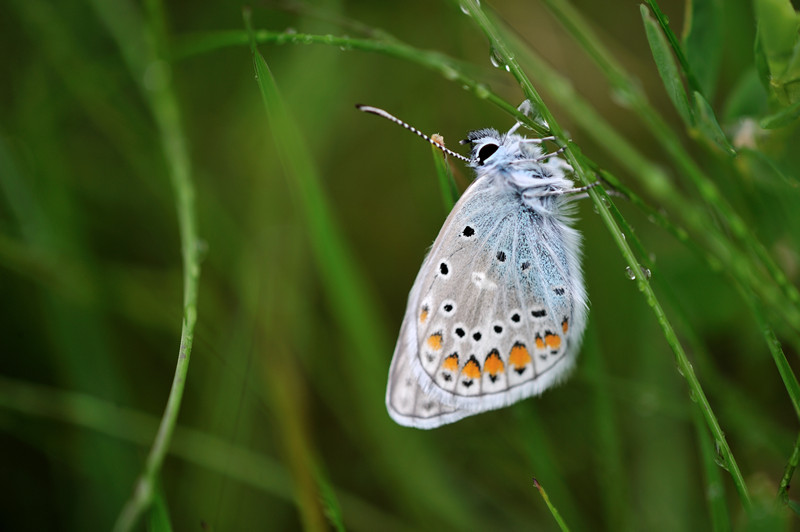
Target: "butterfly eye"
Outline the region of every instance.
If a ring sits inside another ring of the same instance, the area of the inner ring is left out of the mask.
[[[482,164],[498,150],[498,145],[489,143],[481,147],[478,153],[477,157],[478,163]]]

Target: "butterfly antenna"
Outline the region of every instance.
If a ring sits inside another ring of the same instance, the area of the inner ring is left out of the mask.
[[[397,124],[414,133],[445,153],[467,163],[473,162],[468,158],[447,148],[442,144],[434,140],[430,137],[404,121],[379,108],[365,105],[357,104],[355,107],[361,111],[377,115],[385,118]]]

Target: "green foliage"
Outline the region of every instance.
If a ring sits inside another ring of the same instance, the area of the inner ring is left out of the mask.
[[[800,388],[796,376],[800,346],[800,153],[797,149],[800,111],[800,18],[788,0],[657,2],[572,5],[565,0],[497,4],[408,2],[402,10],[359,4],[244,10],[222,6],[17,0],[10,3],[2,36],[6,81],[0,94],[0,292],[3,296],[3,360],[0,372],[0,442],[8,463],[2,522],[8,529],[324,529],[383,530],[438,529],[779,530],[797,526],[798,503],[789,488],[800,460]],[[603,181],[581,205],[586,277],[593,306],[576,376],[540,397],[426,433],[394,426],[384,409],[384,386],[394,340],[414,275],[445,214],[471,178],[470,171],[433,147],[433,165],[418,138],[352,109],[356,102],[380,105],[426,132],[439,130],[452,150],[467,129],[505,128],[522,119],[535,135],[555,135],[580,183]],[[516,109],[527,98],[543,122],[533,122]]]
[[[783,107],[797,102],[800,97],[800,17],[789,0],[754,0],[754,7],[758,29],[758,39],[756,47],[757,60],[762,74],[762,82],[779,105]]]

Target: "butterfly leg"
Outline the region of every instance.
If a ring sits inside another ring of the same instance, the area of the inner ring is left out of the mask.
[[[547,136],[547,137],[524,139],[521,140],[521,142],[528,143],[537,144],[541,144],[547,141],[556,141],[558,137],[552,136]]]
[[[566,150],[567,146],[563,146],[561,147],[555,151],[550,153],[547,153],[535,159],[535,162],[540,162],[548,159],[549,158],[560,155],[562,153]]]
[[[557,196],[567,194],[581,194],[579,199],[585,197],[589,197],[585,193],[589,190],[601,184],[601,181],[596,181],[585,186],[562,190],[556,190],[540,193],[542,194],[536,194],[537,197],[542,197]]]

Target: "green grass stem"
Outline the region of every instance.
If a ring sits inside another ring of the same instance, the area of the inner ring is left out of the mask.
[[[548,508],[551,514],[562,532],[568,532],[569,528],[561,516],[557,509],[550,500],[545,489],[535,477],[533,480],[534,485],[539,492],[541,496]]]
[[[183,263],[183,312],[180,343],[176,367],[163,417],[142,471],[135,483],[133,494],[125,504],[114,526],[115,532],[131,531],[152,502],[156,483],[176,425],[186,384],[197,316],[198,287],[200,274],[199,249],[191,164],[177,98],[164,72],[168,55],[165,48],[166,35],[160,5],[154,0],[147,3],[149,18],[145,23],[130,4],[109,5],[102,2],[95,2],[94,7],[121,49],[132,78],[143,83],[140,87],[157,126],[161,146],[175,197],[175,208],[177,213]],[[136,43],[145,45],[137,48]]]

